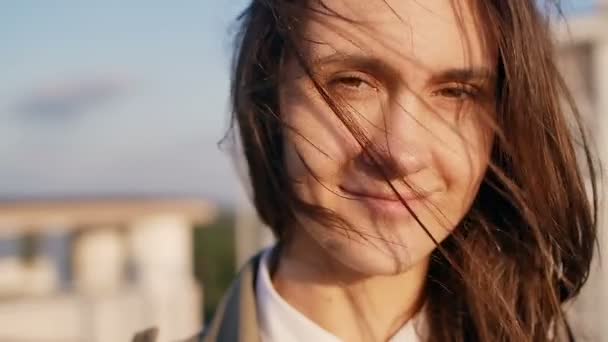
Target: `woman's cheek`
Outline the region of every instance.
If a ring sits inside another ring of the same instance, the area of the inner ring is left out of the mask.
[[[455,207],[456,214],[459,216],[466,214],[475,198],[485,174],[487,168],[491,146],[491,141],[486,133],[475,124],[464,126],[460,126],[457,132],[447,133],[443,135],[450,138],[445,142],[450,148],[443,147],[436,145],[434,149],[434,153],[438,162],[440,171],[448,186],[448,193],[451,201]]]
[[[300,132],[304,137],[299,134],[291,134],[287,137],[290,140],[286,152],[287,156],[288,170],[292,178],[302,179],[311,177],[321,181],[328,181],[336,177],[339,173],[342,166],[348,162],[350,154],[343,141],[334,135],[324,131],[322,126],[316,132]]]
[[[286,139],[289,146],[286,150],[288,162],[292,163],[299,159],[298,176],[306,176],[309,167],[316,177],[323,179],[331,176],[338,172],[340,168],[357,155],[361,149],[359,144],[348,129],[328,107],[320,104],[313,105],[300,103],[286,102],[282,109],[287,129]]]

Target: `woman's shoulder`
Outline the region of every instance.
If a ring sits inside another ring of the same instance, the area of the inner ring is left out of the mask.
[[[260,259],[261,253],[252,258],[239,272],[236,278],[228,289],[219,305],[213,318],[209,324],[205,329],[194,336],[179,342],[236,341],[254,341],[258,334],[255,294],[254,286]],[[137,332],[131,342],[157,342],[158,331],[158,327],[150,327],[150,328]]]
[[[158,332],[158,327],[152,327],[145,329],[136,333],[131,342],[157,342]],[[184,340],[178,342],[197,342],[201,341],[202,333],[197,334]]]
[[[255,291],[255,285],[261,254],[260,252],[250,260],[240,271],[235,280],[227,291],[218,307],[214,316],[208,327],[206,327],[202,335],[201,341],[257,341],[259,332],[257,317],[257,309]]]
[[[156,342],[156,341],[158,334],[158,328],[156,327],[152,327],[143,330],[136,333],[132,340],[132,342]]]

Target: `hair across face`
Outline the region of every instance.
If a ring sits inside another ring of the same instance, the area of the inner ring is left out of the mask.
[[[322,7],[303,24],[301,35],[309,38],[298,42],[299,59],[293,56],[286,58],[280,75],[279,100],[280,115],[286,126],[283,143],[287,173],[298,197],[306,203],[328,209],[349,223],[349,230],[331,229],[303,213],[296,214],[300,222],[293,241],[298,244],[300,235],[307,234],[318,244],[326,248],[335,260],[363,274],[389,274],[405,270],[429,255],[444,238],[457,226],[471,206],[485,172],[491,149],[492,133],[487,124],[495,109],[496,48],[488,46],[470,7],[463,7],[461,13],[456,13],[450,0],[421,3],[414,1],[362,1],[330,0],[323,4],[338,15],[327,15]],[[336,115],[317,87],[338,107],[342,117]]]
[[[262,220],[273,229],[281,244],[305,243],[323,248],[337,262],[363,274],[386,274],[405,270],[430,257],[426,295],[432,341],[544,341],[563,316],[560,304],[576,295],[587,278],[595,240],[596,224],[596,196],[594,167],[577,110],[555,66],[548,19],[538,9],[539,1],[375,0],[254,0],[241,18],[232,85],[233,120],[247,164],[254,204]],[[587,166],[578,167],[574,146],[575,138],[582,142],[580,159]],[[585,175],[590,183],[591,200],[586,196]]]

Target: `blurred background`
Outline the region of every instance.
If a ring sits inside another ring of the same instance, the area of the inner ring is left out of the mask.
[[[256,251],[272,242],[271,234],[259,224],[243,190],[243,183],[232,164],[231,155],[216,146],[227,129],[229,73],[235,17],[245,8],[247,0],[204,0],[173,3],[154,1],[23,1],[4,2],[0,15],[0,239],[0,341],[127,341],[135,331],[154,325],[160,326],[160,342],[194,335],[209,318],[237,269]],[[608,157],[608,0],[571,0],[562,4],[568,21],[555,26],[559,63],[593,134],[601,159]],[[608,341],[608,274],[598,266],[607,257],[604,251],[580,299],[570,307],[575,328],[587,341]],[[608,238],[602,233],[599,246],[608,246]]]

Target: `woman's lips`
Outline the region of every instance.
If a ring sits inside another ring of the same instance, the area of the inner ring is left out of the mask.
[[[401,202],[398,196],[392,189],[388,189],[380,191],[376,189],[370,189],[350,188],[347,186],[341,186],[340,189],[345,193],[355,198],[367,198],[379,200]],[[404,201],[417,200],[424,198],[429,196],[432,192],[426,191],[414,192],[416,191],[404,191],[406,192],[398,191],[400,196]]]
[[[391,189],[381,191],[368,189],[350,188],[345,186],[340,187],[341,191],[347,195],[350,199],[358,201],[367,207],[372,211],[376,213],[380,213],[384,215],[395,216],[411,215],[410,211]],[[399,192],[402,199],[410,208],[417,203],[429,197],[433,192],[426,191],[422,192],[407,191],[405,192]]]

